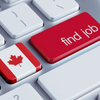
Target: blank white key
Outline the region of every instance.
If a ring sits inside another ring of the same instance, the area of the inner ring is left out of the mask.
[[[43,22],[38,16],[27,4],[23,3],[22,3],[18,5],[17,5],[6,10],[0,13],[0,19],[1,25],[9,35],[13,38],[17,38],[22,36],[26,34],[29,34],[29,32],[33,32],[32,31],[37,29],[43,26]]]
[[[79,8],[79,4],[74,0],[33,0],[33,4],[46,16],[49,20],[54,21],[61,18],[62,17],[63,17],[78,10]]]
[[[51,71],[39,77],[38,82],[39,84],[53,100],[75,100],[81,96],[87,93],[100,86],[100,46],[92,50],[72,60],[66,63]]]
[[[3,0],[7,3],[12,3],[20,0]]]
[[[30,84],[25,84],[21,86],[5,94],[1,96],[0,95],[0,100],[43,100],[40,96],[34,89]]]
[[[3,36],[0,34],[0,46],[4,45],[5,44],[5,40]]]

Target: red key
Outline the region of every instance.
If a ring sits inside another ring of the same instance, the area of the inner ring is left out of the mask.
[[[47,29],[47,30],[40,33],[32,37],[31,38],[30,42],[43,57],[50,63],[54,63],[74,53],[92,44],[96,42],[100,39],[100,26],[98,22],[92,17],[87,13],[85,12],[81,14],[72,18],[66,21],[51,28]]]

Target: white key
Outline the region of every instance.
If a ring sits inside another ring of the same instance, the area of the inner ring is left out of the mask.
[[[3,0],[7,3],[12,3],[20,0]]]
[[[37,29],[43,26],[43,22],[36,14],[27,4],[23,3],[20,4],[15,6],[4,11],[0,13],[0,17],[1,25],[9,35],[13,38],[17,38],[29,33],[29,32],[33,32],[32,31]]]
[[[63,17],[78,10],[79,8],[79,4],[74,0],[33,0],[33,4],[46,16],[49,20],[54,21]]]
[[[5,44],[5,40],[3,36],[0,34],[0,46],[4,45]]]
[[[34,89],[30,84],[25,84],[21,86],[5,94],[1,96],[0,95],[0,100],[43,100],[40,96]]]
[[[81,96],[87,93],[100,86],[100,46],[92,50],[72,60],[66,63],[51,71],[39,77],[38,82],[39,84],[45,91],[53,100],[75,100]]]

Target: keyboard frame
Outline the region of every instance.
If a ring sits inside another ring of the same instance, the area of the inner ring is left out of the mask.
[[[44,30],[45,30],[58,24],[59,23],[60,23],[79,14],[83,12],[87,12],[93,17],[100,23],[100,0],[75,0],[79,3],[80,7],[79,11],[73,13],[65,17],[64,17],[61,19],[54,22],[49,21],[36,7],[32,4],[32,0],[20,0],[17,2],[10,4],[5,3],[4,0],[0,0],[1,10],[2,11],[10,7],[22,2],[26,2],[36,13],[43,21],[44,22],[44,26],[41,28],[35,31],[33,31],[33,32],[21,37],[22,38],[14,39],[13,39],[9,36],[8,35],[5,31],[6,30],[3,30],[0,26],[0,35],[1,33],[4,37],[6,41],[6,44],[0,47],[0,51],[16,43],[20,42],[24,43],[27,48],[32,52],[37,59],[41,62],[42,66],[42,70],[22,80],[14,84],[10,84],[6,83],[2,77],[0,76],[1,93],[0,95],[2,95],[7,92],[8,92],[13,89],[25,83],[30,83],[37,92],[41,95],[44,100],[51,100],[49,96],[45,93],[37,83],[37,80],[39,76],[59,66],[80,55],[94,48],[99,45],[100,45],[100,42],[98,42],[78,52],[58,62],[53,64],[50,64],[47,62],[45,60],[31,45],[29,42],[29,41],[31,37],[32,36],[41,32]]]

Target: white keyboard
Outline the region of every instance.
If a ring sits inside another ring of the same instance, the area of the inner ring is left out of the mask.
[[[0,0],[0,10],[1,8],[0,15],[0,100],[100,100],[100,78],[99,80],[100,72],[100,53],[99,55],[100,49],[100,0]]]

